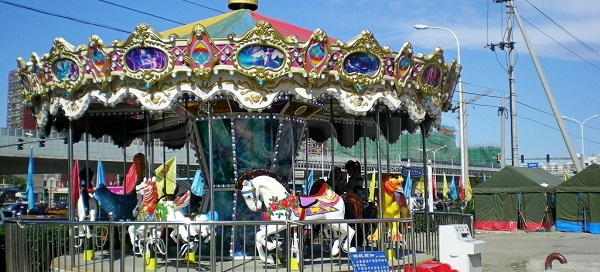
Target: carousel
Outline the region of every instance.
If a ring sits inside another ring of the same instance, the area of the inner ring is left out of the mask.
[[[100,36],[92,35],[86,44],[74,45],[61,38],[56,38],[50,51],[42,55],[32,53],[29,60],[17,59],[25,105],[34,112],[39,128],[47,133],[53,130],[67,132],[72,160],[72,145],[87,139],[81,135],[96,137],[109,135],[117,146],[124,149],[137,139],[145,141],[144,155],[154,161],[154,141],[159,140],[168,150],[186,148],[197,160],[206,193],[194,207],[205,214],[218,214],[219,221],[232,222],[265,220],[260,206],[278,206],[271,214],[270,220],[344,219],[327,209],[341,209],[327,203],[319,212],[296,212],[287,209],[336,198],[330,188],[322,188],[320,199],[307,199],[284,190],[267,186],[271,179],[284,184],[294,184],[298,152],[302,142],[311,139],[318,142],[334,140],[344,147],[354,146],[361,138],[390,143],[397,142],[402,133],[422,133],[424,137],[441,123],[441,114],[449,109],[461,68],[455,60],[445,62],[442,49],[436,48],[430,54],[415,53],[408,42],[395,49],[380,44],[368,29],[347,41],[334,39],[321,29],[311,31],[259,14],[257,0],[229,0],[229,13],[160,32],[145,24],[138,25],[126,39],[105,43]],[[176,195],[176,186],[160,185],[158,189],[146,186],[172,180],[138,157],[138,177],[132,189],[119,197],[110,195],[97,198],[106,213],[119,214],[114,221],[135,221],[133,209],[139,199],[150,201],[154,195]],[[261,262],[273,263],[267,251],[279,245],[266,238],[286,228],[270,226],[252,230],[248,243],[242,238],[249,235],[222,226],[220,233],[227,233],[209,241],[221,245],[207,248],[231,255],[257,256]],[[352,227],[342,226],[337,244],[332,249],[332,255],[351,251]],[[171,200],[173,207],[197,199],[187,193]],[[299,201],[299,205],[281,205],[281,199]],[[206,237],[212,231],[198,229],[196,233]],[[379,174],[388,171],[378,159]],[[191,179],[189,170],[181,176]],[[70,219],[75,219],[76,212],[72,209]],[[117,203],[130,196],[135,199]],[[330,152],[333,166],[335,152]],[[383,185],[381,175],[376,182]],[[74,173],[70,163],[68,171]]]

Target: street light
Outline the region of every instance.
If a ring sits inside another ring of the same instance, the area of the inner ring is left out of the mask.
[[[586,119],[582,122],[573,118],[572,118],[565,116],[560,116],[564,119],[570,120],[575,122],[579,124],[581,128],[581,149],[582,147],[581,153],[582,151],[581,159],[581,163],[582,169],[585,168],[585,164],[584,162],[585,158],[584,139],[584,126],[587,121],[591,119],[596,118],[599,116],[596,114]]]
[[[443,148],[445,148],[448,146],[444,145],[443,146],[435,147],[431,148],[426,150],[426,152],[432,152],[433,154],[433,160],[431,166],[435,165],[436,159],[436,152]],[[423,151],[423,149],[419,148],[415,148],[415,150],[418,150]]]
[[[462,83],[461,75],[459,74],[458,82],[459,88],[459,112],[460,134],[461,142],[460,146],[461,160],[461,178],[463,183],[466,182],[469,175],[468,164],[469,163],[468,156],[467,134],[466,127],[466,119],[464,93]],[[460,46],[459,41],[457,37],[454,32],[447,28],[442,27],[430,26],[422,24],[418,24],[413,27],[418,30],[435,29],[444,30],[449,32],[454,38],[456,42],[457,48],[457,63],[461,66],[461,61]]]

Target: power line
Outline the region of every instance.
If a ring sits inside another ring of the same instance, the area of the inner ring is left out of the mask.
[[[150,16],[156,18],[161,19],[166,21],[175,23],[181,25],[185,25],[185,23],[180,22],[173,20],[160,16],[145,12],[135,9],[121,5],[107,1],[103,0],[98,0],[98,1],[124,9],[138,13],[139,13]]]
[[[91,25],[120,32],[128,34],[130,34],[130,31],[125,30],[110,26],[85,20],[72,17],[55,13],[42,10],[22,5],[1,0],[0,1],[0,3],[2,3],[16,7],[36,12],[44,14],[55,17],[57,17],[84,24],[89,25]]]
[[[210,10],[221,13],[222,14],[226,13],[226,12],[219,10],[203,5],[186,0],[181,0],[181,1],[194,5]]]
[[[585,58],[580,55],[576,53],[572,50],[568,48],[564,45],[550,36],[539,28],[527,20],[525,18],[521,17],[523,20],[536,29],[547,37],[553,41],[558,44],[566,50],[568,51],[582,60],[586,62],[596,68],[600,70],[600,67],[594,64]]]
[[[547,15],[534,5],[528,0],[525,1],[528,3],[534,8],[562,30],[586,48],[588,49],[595,54],[600,57],[600,53],[583,41],[567,30]]]

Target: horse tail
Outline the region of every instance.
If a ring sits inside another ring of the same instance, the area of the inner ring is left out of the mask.
[[[142,184],[145,173],[146,161],[145,155],[142,153],[137,153],[136,155],[135,153],[133,160],[133,164],[135,165],[136,173],[136,185]]]
[[[342,195],[342,200],[343,198],[344,202],[350,205],[351,211],[355,219],[362,219],[363,202],[361,196],[355,193],[349,192],[347,192]]]

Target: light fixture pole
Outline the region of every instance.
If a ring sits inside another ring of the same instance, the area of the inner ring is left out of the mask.
[[[467,132],[466,127],[466,113],[464,94],[462,83],[462,77],[459,73],[458,83],[459,91],[459,115],[460,137],[461,168],[461,177],[462,183],[466,182],[469,175],[469,171],[468,166],[469,162],[468,157]],[[454,38],[456,42],[457,50],[457,63],[461,66],[461,61],[460,46],[459,41],[457,37],[454,32],[447,28],[441,27],[431,26],[420,24],[418,24],[413,27],[419,30],[432,29],[436,29],[448,31]]]
[[[585,158],[584,139],[584,126],[587,121],[591,119],[596,118],[599,116],[597,115],[593,115],[586,119],[582,122],[573,118],[572,118],[565,116],[560,116],[564,119],[570,120],[575,122],[579,124],[581,129],[581,153],[582,151],[581,158],[581,165],[582,169],[585,168],[585,161],[584,163]]]

